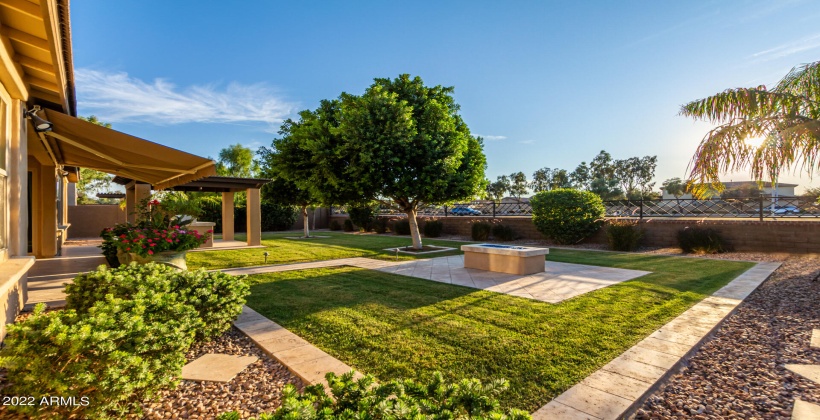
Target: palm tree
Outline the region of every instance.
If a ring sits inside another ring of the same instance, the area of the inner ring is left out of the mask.
[[[820,155],[820,61],[795,67],[770,91],[766,87],[730,89],[712,96],[683,105],[679,114],[719,125],[708,133],[701,142],[690,164],[689,182],[695,193],[701,193],[711,186],[721,192],[723,187],[719,180],[719,173],[740,171],[749,168],[753,179],[761,183],[766,177],[776,184],[780,170],[803,169],[810,175],[818,166]],[[761,145],[752,145],[746,139],[763,138]]]

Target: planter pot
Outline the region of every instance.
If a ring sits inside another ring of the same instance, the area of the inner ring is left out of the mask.
[[[116,268],[120,266],[121,264],[119,258],[119,250],[117,254],[118,255],[104,255],[105,258],[110,268]]]
[[[131,254],[118,249],[117,254],[117,259],[119,263],[119,265],[127,265],[132,261]]]
[[[139,264],[146,264],[152,262],[163,264],[182,270],[187,270],[186,258],[185,260],[187,251],[163,251],[155,254],[144,257],[134,253],[129,253],[130,260],[138,263]]]

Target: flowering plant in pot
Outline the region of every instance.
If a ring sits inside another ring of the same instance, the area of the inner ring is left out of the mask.
[[[113,245],[117,249],[120,264],[135,261],[139,263],[160,262],[182,269],[188,269],[185,260],[185,252],[199,247],[210,238],[212,231],[203,234],[185,227],[196,213],[196,203],[189,201],[182,193],[164,196],[162,200],[143,200],[137,208],[137,222],[133,224],[121,224],[103,231],[104,251]]]

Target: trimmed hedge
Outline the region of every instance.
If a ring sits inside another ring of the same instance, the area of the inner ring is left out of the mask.
[[[728,252],[730,247],[719,231],[711,228],[692,227],[688,227],[678,232],[678,242],[680,247],[684,252],[689,253],[711,254],[716,253]]]
[[[509,226],[501,224],[493,225],[492,230],[493,237],[497,240],[504,241],[511,241],[515,240],[519,238],[518,234]]]
[[[338,220],[331,220],[329,224],[329,229],[332,231],[338,231],[342,230],[342,227]]]
[[[436,237],[440,237],[443,230],[444,226],[443,222],[436,220],[428,220],[424,225],[424,229],[423,227],[425,237],[435,238]]]
[[[393,225],[392,230],[397,235],[410,235],[410,225],[409,220],[405,219],[398,219],[393,221]]]
[[[624,220],[624,221],[613,220],[608,225],[606,229],[606,233],[609,245],[612,250],[619,251],[633,251],[637,249],[643,236],[643,232],[637,221]]]
[[[178,294],[182,300],[197,312],[194,320],[197,339],[208,339],[222,334],[239,315],[250,291],[249,286],[243,278],[219,272],[207,272],[203,269],[195,271],[180,271],[166,265],[152,263],[143,265],[133,263],[113,270],[101,265],[97,271],[82,274],[76,277],[73,283],[66,286],[66,307],[82,315],[87,314],[96,303],[105,299],[107,295],[127,299],[140,293]]]
[[[533,222],[537,229],[546,236],[559,244],[575,244],[594,234],[603,224],[605,208],[600,197],[592,192],[569,189],[557,189],[538,193],[530,199],[533,215]]]
[[[485,241],[489,239],[490,234],[492,230],[492,225],[488,223],[482,222],[476,222],[471,225],[471,236],[472,240],[477,241]]]

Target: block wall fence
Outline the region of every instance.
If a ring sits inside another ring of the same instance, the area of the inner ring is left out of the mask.
[[[644,246],[677,247],[677,232],[687,227],[700,227],[717,229],[736,251],[765,252],[820,253],[820,221],[781,220],[773,221],[704,219],[694,220],[645,219],[639,223],[644,231]],[[429,217],[421,216],[418,221],[421,227],[428,220],[439,220],[443,222],[445,234],[457,235],[469,238],[471,234],[471,224],[477,222],[508,225],[523,239],[547,240],[535,227],[530,217]],[[605,227],[584,242],[588,243],[607,244]],[[330,218],[342,224],[347,216],[337,215]]]

